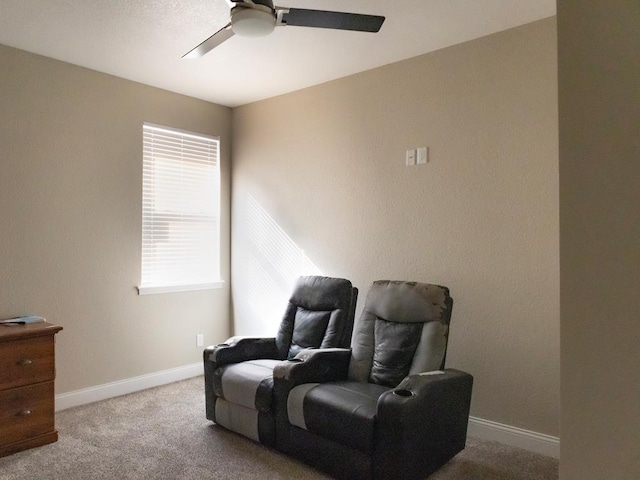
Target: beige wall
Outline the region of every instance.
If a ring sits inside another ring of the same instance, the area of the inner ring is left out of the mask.
[[[87,70],[6,47],[0,48],[0,318],[23,314],[39,314],[64,327],[57,344],[58,394],[78,389],[201,361],[202,348],[195,347],[195,334],[203,333],[207,344],[225,339],[229,330],[229,217],[222,213],[223,277],[227,282],[225,288],[215,291],[138,296],[135,287],[140,281],[142,144],[142,122],[147,121],[221,137],[223,213],[229,209],[230,109]]]
[[[299,273],[313,271],[349,278],[361,289],[360,309],[369,285],[376,279],[406,279],[449,285],[455,300],[447,365],[475,374],[472,415],[551,435],[559,435],[559,270],[557,76],[555,19],[548,19],[502,33],[294,93],[233,109],[233,292],[236,334],[274,333],[292,282]],[[430,159],[426,166],[404,167],[405,149],[429,145]]]
[[[640,3],[631,1],[559,0],[558,6],[559,97],[560,141],[561,308],[562,359],[561,480],[637,480],[640,476],[640,294],[640,62]]]

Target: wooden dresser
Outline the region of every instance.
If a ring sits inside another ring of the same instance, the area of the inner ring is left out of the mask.
[[[55,361],[54,354],[55,334],[63,328],[46,322],[25,325],[0,325],[0,457],[28,449],[57,441],[58,436],[54,422],[54,395]]]

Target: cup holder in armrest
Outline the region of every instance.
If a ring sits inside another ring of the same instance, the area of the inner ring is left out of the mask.
[[[222,343],[214,345],[214,347],[226,347],[231,346],[227,343]]]
[[[297,363],[301,363],[305,360],[298,358],[291,358],[293,359],[288,359],[289,362]]]
[[[412,391],[405,389],[395,389],[397,390],[393,390],[393,394],[398,396],[407,398],[412,397],[415,395]]]

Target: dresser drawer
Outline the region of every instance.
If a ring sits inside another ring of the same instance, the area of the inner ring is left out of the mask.
[[[54,336],[44,336],[7,341],[0,341],[0,390],[52,380],[55,378],[54,344]]]
[[[0,391],[0,433],[0,445],[8,444],[54,431],[54,381],[39,384]]]

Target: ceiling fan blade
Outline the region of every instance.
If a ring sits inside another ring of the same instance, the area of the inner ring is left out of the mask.
[[[290,8],[282,15],[282,23],[287,25],[347,30],[370,32],[378,32],[386,17],[370,15],[328,11]]]
[[[201,57],[233,36],[234,33],[231,27],[231,22],[210,37],[181,57],[190,59]]]

